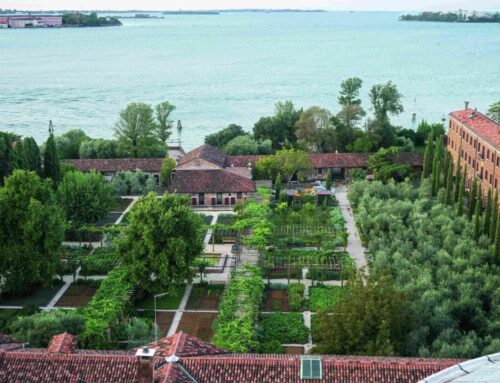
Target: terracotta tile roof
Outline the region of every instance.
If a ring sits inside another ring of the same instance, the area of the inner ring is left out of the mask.
[[[120,159],[84,159],[62,160],[61,163],[71,164],[81,171],[89,171],[94,170],[105,173],[109,172],[130,171],[135,171],[139,169],[145,172],[159,172],[162,166],[163,158],[122,158]]]
[[[170,192],[187,193],[220,193],[225,192],[229,193],[244,192],[255,192],[255,185],[254,181],[248,178],[244,177],[223,169],[211,169],[209,170],[179,170],[175,171],[171,184],[168,189]]]
[[[239,156],[227,156],[226,163],[226,167],[234,166],[235,167],[247,167],[249,163],[254,167],[258,159],[266,156],[260,155],[243,155]]]
[[[69,354],[74,353],[76,340],[74,336],[66,332],[61,334],[53,336],[47,348],[47,352],[50,354],[56,353],[63,354]]]
[[[198,158],[203,159],[207,161],[215,164],[219,166],[219,167],[223,167],[226,161],[226,154],[221,151],[218,148],[205,144],[187,153],[178,161],[178,165],[181,165]]]
[[[450,113],[450,116],[469,128],[479,135],[479,136],[493,145],[498,149],[500,149],[500,125],[483,114],[472,109],[465,109]]]
[[[220,357],[188,358],[180,361],[183,365],[199,383],[212,382],[226,383],[233,382],[284,383],[304,382],[300,377],[300,357],[291,355],[229,355]],[[306,380],[312,383],[324,382],[335,383],[413,383],[436,372],[455,364],[456,360],[442,360],[398,358],[346,357],[322,356],[323,380]]]
[[[201,340],[184,332],[179,332],[172,336],[163,338],[156,342],[149,343],[147,347],[156,349],[155,357],[156,356],[166,357],[174,355],[180,357],[186,357],[206,355],[213,355],[226,354],[227,352],[217,347],[210,343]]]
[[[9,344],[20,343],[17,339],[11,336],[4,334],[0,333],[0,345],[5,344]]]

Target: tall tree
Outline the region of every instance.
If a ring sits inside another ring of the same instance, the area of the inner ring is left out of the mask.
[[[399,92],[396,85],[390,81],[384,84],[377,84],[372,87],[369,94],[376,121],[382,122],[389,122],[389,114],[397,115],[404,111],[404,108],[401,101],[402,96]]]
[[[74,129],[66,132],[60,136],[55,138],[58,151],[59,159],[77,159],[81,157],[79,157],[80,147],[82,143],[90,139],[81,129]]]
[[[460,185],[462,181],[462,169],[460,157],[459,157],[457,166],[457,170],[455,176],[454,195],[454,199],[452,200],[456,203],[458,201],[460,190]]]
[[[67,220],[76,227],[86,224],[95,224],[104,218],[115,205],[115,195],[113,186],[109,183],[105,182],[102,174],[95,171],[87,173],[83,173],[79,171],[71,171],[65,174],[59,185],[57,195],[59,204],[63,207]]]
[[[494,264],[499,265],[500,265],[500,219],[497,219],[496,230],[494,242],[493,262]]]
[[[225,147],[229,142],[236,138],[240,136],[244,136],[248,135],[241,126],[234,124],[230,124],[229,126],[217,132],[209,134],[205,138],[204,142],[209,145],[221,148]]]
[[[473,238],[477,241],[479,238],[481,234],[481,189],[479,186],[478,190],[475,209],[474,211],[473,228]]]
[[[52,180],[54,187],[58,184],[61,174],[60,169],[60,165],[58,153],[54,135],[52,130],[49,136],[48,140],[46,142],[45,148],[43,168],[44,172],[44,178]]]
[[[327,190],[331,190],[332,186],[332,174],[331,169],[328,169],[327,175],[326,177],[325,186]]]
[[[22,170],[15,170],[13,174],[5,179],[5,186],[0,189],[0,277],[3,281],[2,292],[9,294],[19,294],[29,291],[37,284],[50,285],[59,265],[59,249],[63,239],[65,223],[61,209],[54,204],[53,192],[49,181],[42,181],[35,173]]]
[[[263,157],[259,158],[256,164],[256,170],[259,178],[271,179],[275,179],[278,173],[280,173],[288,183],[296,174],[299,178],[312,170],[312,167],[307,153],[303,151],[292,149],[283,149],[278,151],[273,155]]]
[[[129,214],[129,224],[118,244],[118,251],[124,265],[128,267],[131,276],[141,288],[149,292],[172,291],[175,285],[192,279],[193,274],[191,267],[196,257],[202,253],[204,247],[203,242],[203,223],[199,215],[192,210],[189,206],[187,197],[168,194],[159,199],[155,193],[151,193],[139,201],[131,210]]]
[[[472,219],[476,206],[476,201],[478,189],[478,184],[477,179],[478,178],[474,177],[472,187],[469,193],[468,204],[468,215],[469,219]]]
[[[408,296],[395,286],[389,274],[382,274],[377,277],[371,276],[366,277],[359,273],[353,281],[349,282],[347,287],[351,293],[336,303],[333,313],[320,312],[316,320],[317,330],[320,340],[313,352],[321,354],[380,355],[397,355],[402,352],[402,346],[409,330],[414,326],[414,316],[410,306]]]
[[[433,160],[434,156],[434,135],[432,129],[428,135],[424,158],[422,176],[422,180],[430,177],[432,173]]]
[[[448,204],[452,204],[454,203],[453,194],[453,190],[454,186],[453,181],[453,173],[454,169],[453,162],[451,159],[448,160],[448,165],[446,181],[445,186],[446,194],[445,203]],[[450,158],[449,152],[448,154],[448,158]]]
[[[160,175],[160,181],[162,185],[162,186],[167,187],[169,186],[172,180],[172,175],[176,165],[176,161],[174,159],[170,158],[165,158],[162,163],[162,165]]]
[[[295,126],[295,134],[299,141],[303,143],[311,152],[324,152],[325,147],[335,140],[333,127],[331,125],[331,115],[329,111],[325,109],[314,106],[304,111],[301,115]]]
[[[457,211],[459,216],[463,215],[464,211],[465,186],[467,177],[467,170],[465,166],[464,165],[464,169],[461,182],[460,181],[458,196],[457,202],[458,206]]]
[[[498,192],[495,192],[495,196],[493,200],[492,209],[492,216],[489,235],[492,242],[494,242],[495,238],[495,234],[498,217],[498,202],[499,204],[498,197]]]
[[[41,175],[41,157],[39,148],[34,138],[30,137],[23,138],[23,144],[24,160],[26,168],[25,170],[35,171],[38,175]]]
[[[485,208],[483,215],[484,215],[483,224],[483,233],[488,236],[490,235],[491,223],[493,212],[493,199],[491,186],[488,190],[486,201]]]
[[[15,145],[19,138],[18,136],[12,133],[4,132],[0,132],[0,185],[2,185],[4,178],[11,174],[13,170],[16,166],[16,160]]]
[[[493,120],[499,124],[500,124],[500,101],[499,101],[489,106],[491,107],[489,107],[487,114],[492,120]]]
[[[361,105],[361,100],[359,97],[360,90],[363,82],[360,78],[355,77],[344,80],[341,84],[340,94],[338,98],[338,102],[342,108],[337,117],[344,123],[348,130],[352,131],[356,126],[357,124],[366,114]]]
[[[441,179],[441,175],[443,151],[442,137],[441,136],[437,138],[435,143],[433,163],[433,170],[432,177],[433,175],[432,184],[432,189],[433,195],[436,195],[440,187]]]
[[[156,121],[155,128],[155,132],[158,138],[161,142],[165,143],[172,134],[173,122],[170,118],[170,114],[175,110],[175,106],[168,102],[169,101],[165,101],[155,106]]]
[[[154,133],[155,125],[152,108],[149,104],[141,103],[130,103],[127,107],[120,112],[119,117],[114,129],[116,137],[121,147],[132,156],[136,158],[146,154],[151,146],[157,145],[159,142]]]
[[[282,186],[281,175],[279,172],[277,176],[276,176],[274,188],[275,190],[275,198],[278,199],[279,199],[281,191]]]

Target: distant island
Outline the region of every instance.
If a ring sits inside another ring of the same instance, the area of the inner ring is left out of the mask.
[[[67,13],[62,15],[62,22],[63,26],[68,27],[96,27],[117,26],[121,26],[122,22],[116,17],[100,17],[94,12],[89,14],[79,13]]]
[[[408,14],[400,16],[399,20],[406,21],[418,21],[441,22],[452,22],[475,23],[496,23],[500,22],[500,13],[498,12],[494,13],[460,10],[456,12],[424,12],[417,14]]]
[[[178,11],[166,11],[162,13],[165,15],[217,15],[221,13],[217,11],[190,11],[188,10],[184,11],[180,10]]]

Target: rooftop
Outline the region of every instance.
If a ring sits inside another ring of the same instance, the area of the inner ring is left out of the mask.
[[[473,109],[465,109],[450,113],[450,116],[473,131],[479,136],[500,150],[500,125],[485,115]]]
[[[255,192],[255,184],[253,180],[226,169],[208,169],[206,170],[176,170],[172,178],[172,182],[168,189],[173,192],[184,193],[226,193],[251,192]]]

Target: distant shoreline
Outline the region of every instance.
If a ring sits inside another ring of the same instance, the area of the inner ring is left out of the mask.
[[[500,23],[500,13],[498,12],[491,13],[487,12],[467,11],[459,11],[457,12],[424,12],[417,14],[406,14],[399,17],[399,21],[409,21],[432,22],[461,23]]]

